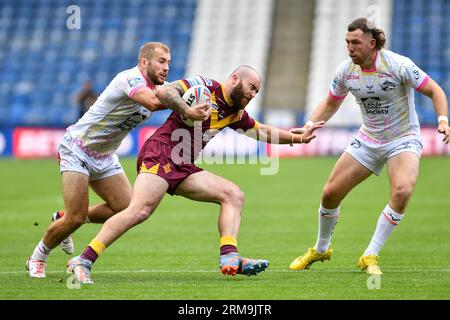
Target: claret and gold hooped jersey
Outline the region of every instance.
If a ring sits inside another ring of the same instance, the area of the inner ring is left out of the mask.
[[[365,141],[376,144],[385,144],[395,139],[409,135],[414,135],[420,139],[420,127],[414,103],[414,89],[420,91],[425,85],[429,79],[428,75],[413,63],[411,59],[388,50],[384,49],[377,51],[373,67],[368,70],[364,70],[358,65],[354,64],[350,58],[338,66],[329,94],[334,99],[344,99],[349,91],[353,94],[361,110],[363,124],[360,129],[358,135]]]

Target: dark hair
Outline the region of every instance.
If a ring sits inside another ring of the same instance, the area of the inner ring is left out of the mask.
[[[371,34],[376,41],[376,48],[379,50],[384,47],[386,40],[384,31],[381,29],[376,28],[373,23],[369,22],[366,18],[359,18],[355,20],[349,25],[347,30],[350,32],[354,31],[358,29],[362,30],[365,34]]]

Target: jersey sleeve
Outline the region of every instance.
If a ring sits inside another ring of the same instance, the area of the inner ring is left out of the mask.
[[[141,88],[146,86],[146,81],[142,75],[133,74],[129,74],[129,75],[123,77],[123,79],[121,80],[119,85],[122,91],[131,98],[132,98],[137,91]]]
[[[430,77],[422,70],[417,66],[414,63],[410,58],[404,57],[403,61],[400,66],[399,71],[399,77],[402,81],[402,82],[419,91],[425,86],[428,81]]]
[[[346,63],[347,62],[345,62],[338,66],[336,70],[331,86],[329,90],[329,96],[333,98],[333,99],[340,100],[344,99],[348,93],[348,89],[345,85],[344,78],[344,70]]]
[[[220,85],[217,81],[203,77],[199,75],[189,77],[182,80],[178,80],[178,83],[182,86],[183,90],[183,92],[185,92],[191,87],[198,85],[203,85],[207,87],[210,91],[211,92],[213,92],[215,88],[219,85]]]
[[[229,125],[228,127],[234,130],[240,129],[246,131],[250,129],[257,129],[258,127],[258,122],[254,119],[244,110],[243,109],[242,115],[239,121],[234,122]]]

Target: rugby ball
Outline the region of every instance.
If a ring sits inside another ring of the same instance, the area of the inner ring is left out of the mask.
[[[199,104],[207,102],[207,103],[211,104],[211,94],[209,90],[206,86],[202,85],[197,85],[191,87],[184,93],[182,97],[189,107],[193,107]],[[193,127],[194,125],[194,121],[187,117],[181,116],[181,118],[186,125]]]

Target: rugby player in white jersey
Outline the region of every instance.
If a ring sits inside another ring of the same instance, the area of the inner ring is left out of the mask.
[[[194,120],[203,121],[209,117],[211,111],[208,103],[191,108],[186,104],[179,106],[163,106],[155,95],[156,85],[163,85],[168,75],[171,60],[170,50],[165,44],[158,42],[147,42],[140,49],[137,66],[119,73],[106,88],[94,104],[78,122],[68,128],[59,146],[59,160],[65,209],[57,212],[52,216],[53,223],[47,229],[42,240],[38,243],[26,264],[30,277],[45,278],[45,262],[51,250],[60,244],[64,251],[70,255],[75,251],[71,234],[87,221],[98,223],[102,223],[114,214],[128,207],[131,197],[131,186],[115,153],[122,141],[134,127],[150,117],[152,112],[168,107],[181,114]],[[106,202],[89,207],[89,186]]]
[[[369,274],[382,274],[379,264],[379,251],[394,229],[401,221],[414,188],[419,171],[419,161],[422,149],[419,123],[414,104],[414,89],[431,98],[437,115],[437,131],[443,135],[443,142],[448,144],[450,137],[450,130],[448,122],[448,108],[446,96],[441,87],[437,84],[408,58],[384,49],[385,37],[383,31],[370,25],[366,19],[361,18],[352,22],[348,27],[346,39],[349,58],[338,67],[329,93],[325,100],[318,105],[303,128],[292,129],[294,133],[301,133],[313,123],[321,120],[328,121],[336,112],[349,91],[354,95],[361,110],[363,123],[359,131],[351,140],[336,164],[323,190],[319,212],[319,230],[316,244],[303,255],[294,260],[289,267],[293,270],[307,270],[313,262],[330,260],[332,254],[331,239],[334,227],[339,217],[340,203],[353,188],[372,174],[378,175],[385,163],[390,182],[390,197],[378,220],[375,231],[368,247],[358,261],[358,267]]]

